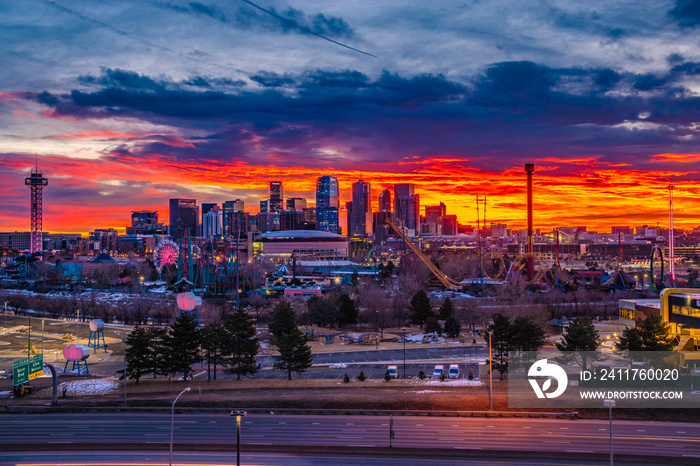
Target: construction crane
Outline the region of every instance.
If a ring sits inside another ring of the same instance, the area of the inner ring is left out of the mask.
[[[453,291],[461,291],[465,286],[461,283],[452,279],[443,273],[422,251],[410,241],[400,228],[395,225],[391,221],[387,220],[386,223],[409,248],[416,256],[421,261],[446,289]]]

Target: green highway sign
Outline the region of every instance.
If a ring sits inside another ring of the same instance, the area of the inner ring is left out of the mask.
[[[43,375],[43,354],[38,354],[40,355],[35,355],[29,364],[29,381],[40,376]]]
[[[13,385],[20,385],[28,382],[28,367],[27,360],[26,359],[22,360],[13,362]]]
[[[13,362],[13,385],[21,385],[27,383],[28,381],[43,375],[43,355],[39,354],[34,356],[31,360],[24,359]]]

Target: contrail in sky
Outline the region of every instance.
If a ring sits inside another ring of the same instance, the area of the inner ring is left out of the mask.
[[[308,34],[318,37],[335,44],[343,47],[357,52],[363,54],[376,58],[378,57],[370,53],[357,49],[334,40],[317,33],[316,33],[309,29],[300,25],[294,21],[283,17],[252,2],[248,0],[241,0],[241,1],[274,17],[281,21],[299,29]]]
[[[106,23],[84,15],[74,10],[65,7],[50,0],[38,0],[44,4],[53,7],[63,12],[77,17],[83,20],[97,25],[107,29],[119,35],[141,42],[155,48],[201,64],[208,64],[200,60],[178,53],[171,49],[160,45],[143,38],[134,35],[116,28]],[[251,73],[238,68],[221,65],[215,65],[231,69],[250,76]]]

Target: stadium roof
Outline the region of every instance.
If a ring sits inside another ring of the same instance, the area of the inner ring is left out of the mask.
[[[333,238],[341,240],[345,240],[345,236],[334,233],[314,230],[288,230],[286,231],[278,231],[263,233],[261,236],[262,239],[306,239],[304,238],[313,239],[321,239],[319,238],[329,239]]]

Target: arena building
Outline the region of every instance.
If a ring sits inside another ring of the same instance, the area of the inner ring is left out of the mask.
[[[256,248],[263,256],[277,256],[281,257],[294,255],[296,258],[309,257],[329,259],[338,259],[347,258],[348,252],[348,242],[345,236],[329,232],[313,230],[290,230],[286,231],[275,231],[262,234],[259,240],[260,246]]]

